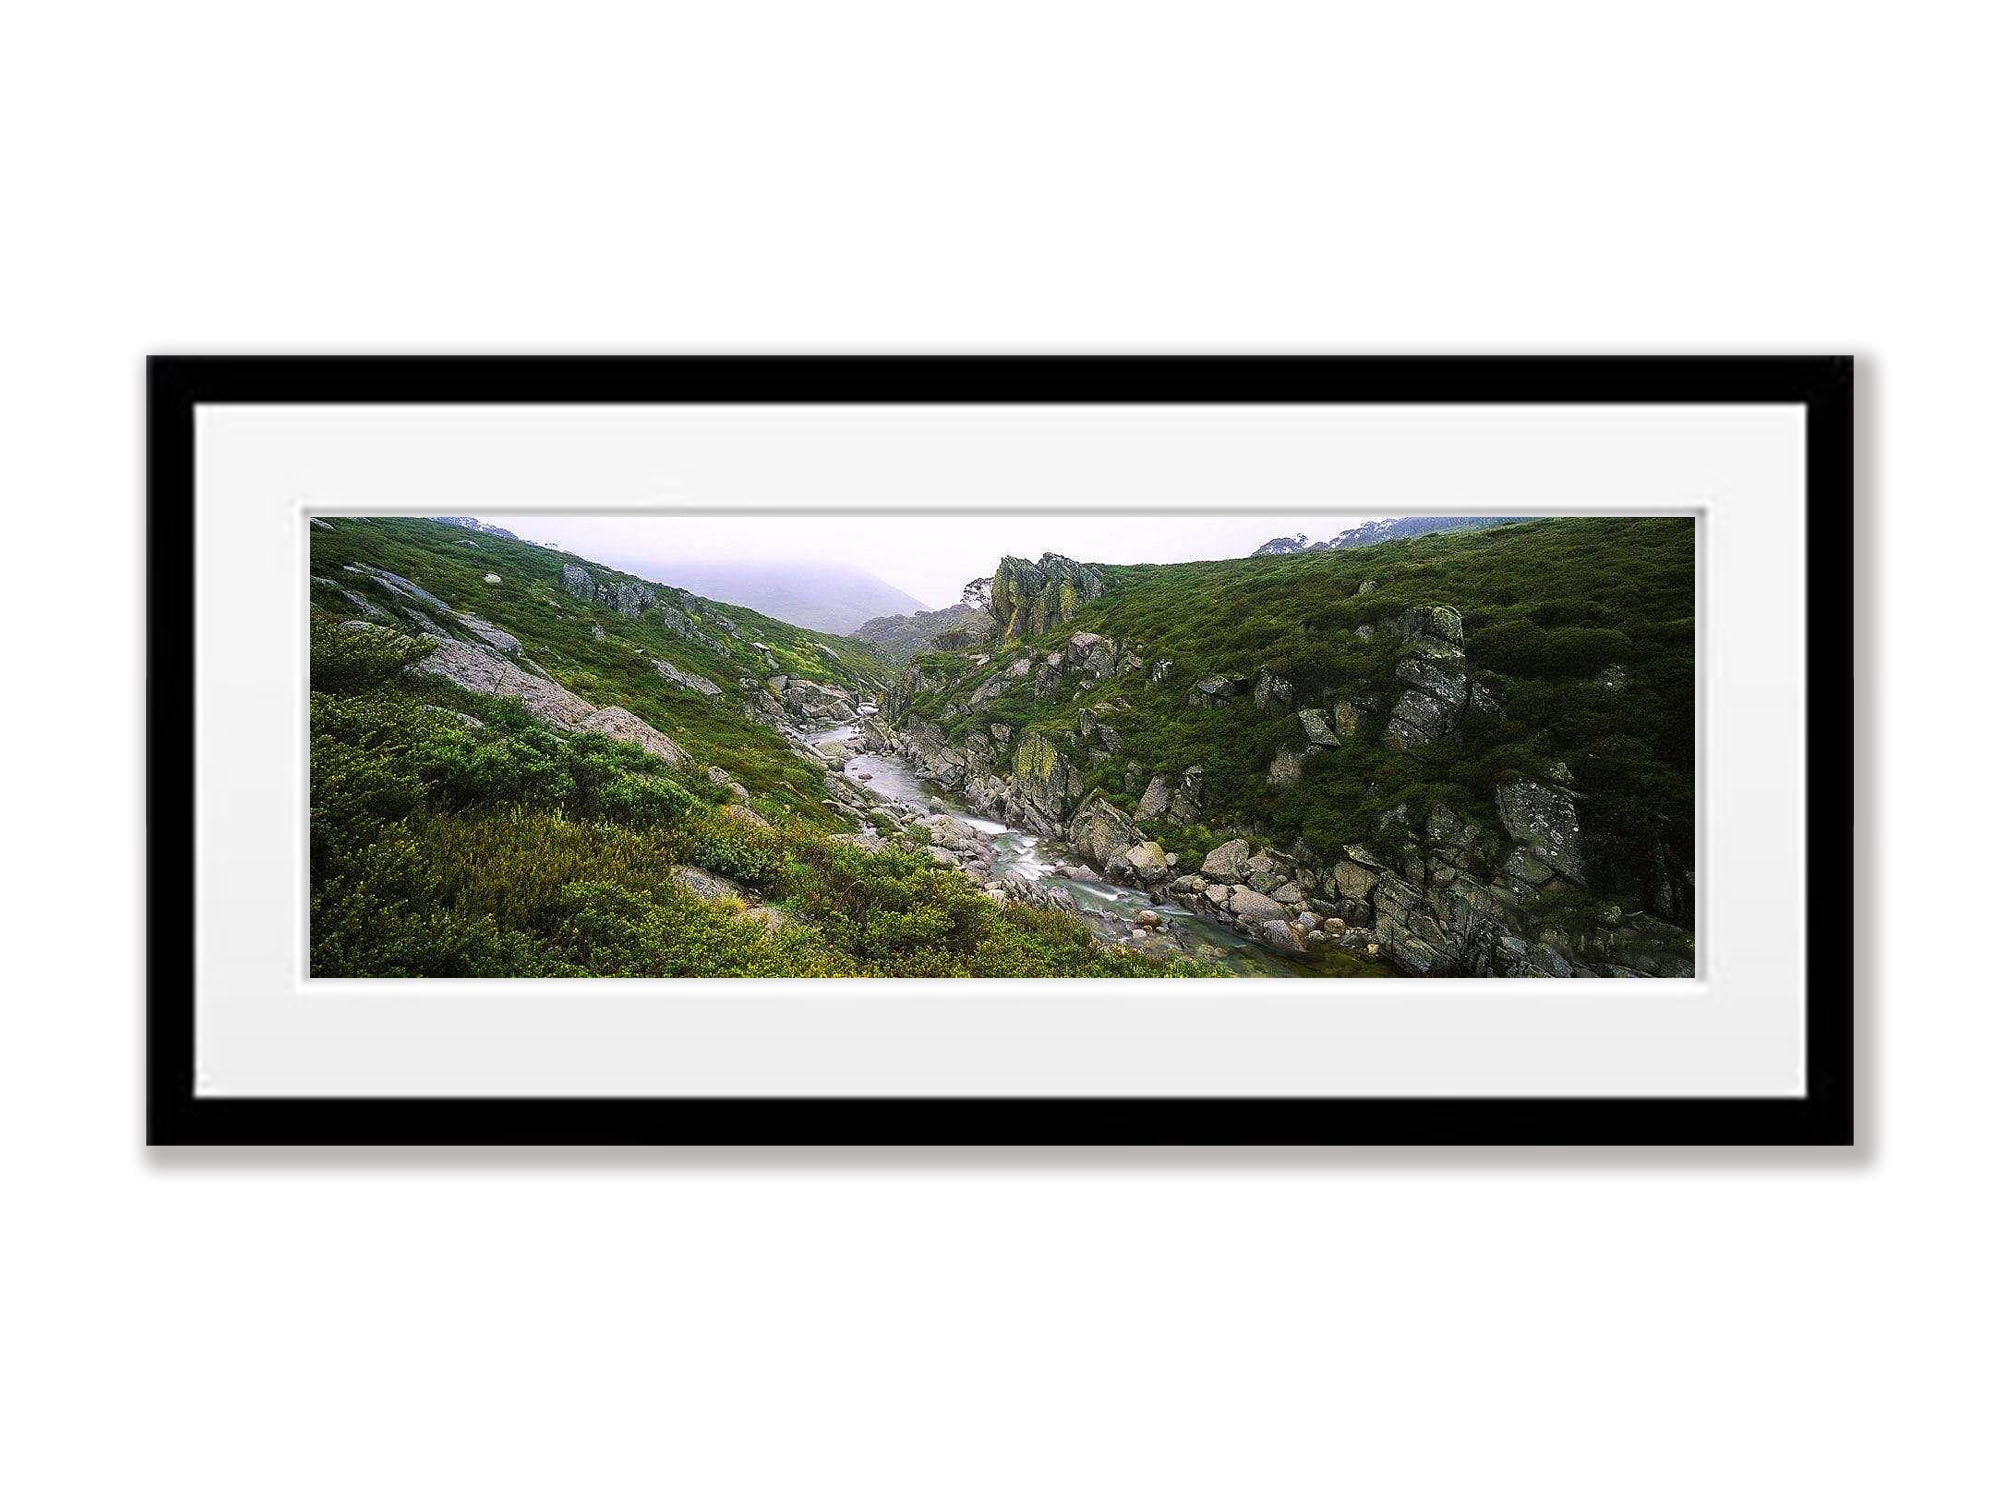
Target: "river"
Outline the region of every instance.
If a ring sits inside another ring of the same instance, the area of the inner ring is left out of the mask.
[[[977,830],[993,843],[992,879],[1017,874],[1044,885],[1062,888],[1072,896],[1081,912],[1100,916],[1097,925],[1116,941],[1130,943],[1128,934],[1142,911],[1154,912],[1161,922],[1189,940],[1188,946],[1220,963],[1235,973],[1253,976],[1325,976],[1330,966],[1310,958],[1281,954],[1256,943],[1237,931],[1202,918],[1178,904],[1156,902],[1144,891],[1101,880],[1074,880],[1058,874],[1038,836],[983,817],[960,805],[903,759],[862,749],[859,721],[806,736],[808,745],[854,746],[842,775],[888,800],[920,812],[945,812]]]

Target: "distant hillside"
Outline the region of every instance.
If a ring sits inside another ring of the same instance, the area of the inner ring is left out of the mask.
[[[1345,550],[1445,532],[1487,528],[1530,519],[1525,517],[1480,516],[1464,517],[1434,516],[1408,516],[1369,522],[1349,529],[1333,537],[1328,545],[1333,550]]]
[[[1406,516],[1361,523],[1322,541],[1309,541],[1305,532],[1271,538],[1248,555],[1255,557],[1280,556],[1332,550],[1346,550],[1443,532],[1486,528],[1530,518],[1517,517]]]
[[[1291,536],[1274,537],[1257,548],[1251,555],[1260,556],[1289,555],[1313,549],[1304,531]],[[1325,544],[1318,544],[1322,550]]]
[[[925,603],[870,574],[847,565],[786,560],[725,562],[612,558],[608,560],[638,574],[713,599],[742,606],[805,629],[841,636],[878,617],[925,611]]]
[[[434,521],[499,539],[510,540],[518,540],[517,534],[509,530],[480,520],[471,516],[455,515],[432,517]]]
[[[939,649],[967,649],[988,640],[995,626],[991,608],[993,579],[988,577],[968,582],[959,602],[947,609],[873,618],[849,633],[851,638],[873,647],[888,660],[899,665],[921,652]]]

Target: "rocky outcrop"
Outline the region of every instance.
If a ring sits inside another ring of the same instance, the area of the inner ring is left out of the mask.
[[[1419,823],[1404,806],[1381,818],[1382,851],[1351,843],[1340,858],[1322,867],[1302,846],[1288,854],[1238,838],[1212,849],[1197,873],[1173,879],[1170,891],[1201,915],[1236,928],[1269,947],[1310,952],[1329,945],[1390,964],[1408,975],[1684,977],[1693,974],[1693,935],[1648,913],[1631,913],[1597,901],[1507,831],[1438,804]],[[1527,809],[1531,838],[1560,846],[1569,831],[1562,814],[1538,793]]]
[[[345,571],[371,579],[390,593],[440,613],[447,619],[456,617],[456,611],[442,599],[401,576],[381,568],[363,564],[346,564]]]
[[[792,727],[784,706],[773,693],[755,678],[745,676],[737,678],[737,684],[742,694],[742,712],[750,721],[783,731]]]
[[[657,592],[649,586],[624,578],[598,582],[588,570],[578,564],[564,564],[562,571],[562,587],[568,596],[582,603],[602,605],[613,609],[624,618],[636,620],[649,607],[657,601]]]
[[[622,708],[608,707],[599,709],[586,717],[578,727],[581,731],[598,733],[614,740],[632,744],[672,765],[682,764],[689,758],[677,743],[631,712]]]
[[[544,677],[529,672],[489,650],[458,641],[442,641],[415,665],[418,671],[440,676],[470,691],[511,699],[551,726],[571,732],[593,732],[633,744],[673,766],[687,759],[678,743],[621,707],[597,709],[579,696]]]
[[[608,602],[623,618],[635,620],[657,600],[656,592],[648,586],[627,580],[618,580],[610,585],[611,596]]]
[[[1077,631],[1065,644],[1062,653],[1062,669],[1067,672],[1086,674],[1094,680],[1102,680],[1116,674],[1119,666],[1119,648],[1116,642],[1097,634]]]
[[[1054,836],[1064,828],[1066,811],[1081,791],[1079,774],[1049,738],[1037,731],[1023,731],[1015,745],[1005,804],[1010,820],[1039,835]]]
[[[853,692],[845,688],[800,677],[778,675],[768,679],[766,685],[781,703],[787,717],[802,728],[813,729],[825,728],[853,721],[857,716],[857,700]]]
[[[1015,557],[1003,558],[993,578],[990,607],[1002,642],[1044,634],[1071,620],[1082,605],[1102,596],[1103,582],[1091,568],[1055,553],[1045,553],[1037,564]]]
[[[1463,624],[1458,610],[1446,605],[1411,607],[1395,624],[1404,645],[1396,666],[1396,678],[1404,687],[1382,737],[1387,745],[1407,751],[1419,751],[1455,737],[1462,722],[1470,686],[1463,644]]]
[[[1266,667],[1260,669],[1253,684],[1252,696],[1255,706],[1261,710],[1269,709],[1274,705],[1289,707],[1293,700],[1294,689],[1292,684]]]
[[[1189,706],[1206,710],[1213,710],[1225,707],[1239,697],[1245,684],[1242,679],[1234,679],[1217,675],[1212,675],[1198,680],[1191,689],[1186,700]]]
[[[330,577],[314,576],[311,582],[330,590],[348,605],[358,610],[365,619],[386,622],[392,618],[386,610],[371,600],[346,588]]]
[[[675,686],[697,693],[706,698],[714,698],[722,695],[722,690],[718,685],[706,678],[684,670],[671,663],[658,659],[652,659],[651,664],[660,676]]]
[[[661,603],[662,621],[669,631],[719,656],[726,656],[729,650],[725,642],[703,630],[695,617],[670,603]],[[721,625],[727,623],[718,619],[715,623]]]
[[[461,625],[485,644],[509,656],[518,656],[522,653],[520,643],[514,636],[483,620],[461,612],[456,618]]]
[[[1204,773],[1201,767],[1185,767],[1174,781],[1167,795],[1163,813],[1166,820],[1175,824],[1188,825],[1199,822],[1202,810]],[[1148,803],[1142,799],[1140,816],[1155,821],[1162,817],[1162,812],[1147,812]],[[1152,795],[1154,788],[1150,782],[1146,792]],[[1159,807],[1156,798],[1150,805]],[[1164,783],[1164,776],[1154,778]]]
[[[1518,778],[1501,785],[1495,793],[1500,822],[1534,860],[1580,884],[1585,878],[1581,823],[1574,795],[1564,787]]]

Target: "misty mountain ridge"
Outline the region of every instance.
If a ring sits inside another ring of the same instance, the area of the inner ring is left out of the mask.
[[[845,635],[868,621],[884,616],[921,612],[928,608],[923,602],[866,571],[846,564],[784,559],[720,561],[629,556],[604,558],[606,562],[651,580],[756,611],[798,627],[832,635]]]

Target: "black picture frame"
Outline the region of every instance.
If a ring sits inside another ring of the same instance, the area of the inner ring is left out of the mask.
[[[1854,369],[1850,357],[161,357],[148,361],[148,867],[147,1128],[149,1144],[834,1145],[1851,1145],[1854,1139],[1853,790],[1854,766]],[[1781,403],[1805,408],[1807,457],[1806,1093],[1770,1098],[228,1098],[199,1096],[195,1078],[195,786],[194,689],[195,423],[197,406],[220,403],[803,403]]]

